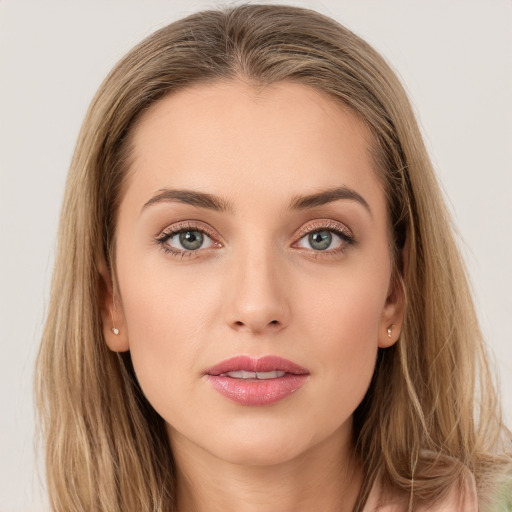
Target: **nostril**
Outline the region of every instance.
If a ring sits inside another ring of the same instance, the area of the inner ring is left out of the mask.
[[[277,327],[281,325],[280,321],[278,320],[273,320],[269,322],[268,322],[267,326],[273,326]],[[242,321],[235,321],[234,324],[237,327],[244,327],[246,324]]]

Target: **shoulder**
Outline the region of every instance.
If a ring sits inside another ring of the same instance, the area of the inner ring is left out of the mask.
[[[426,502],[413,506],[414,512],[478,512],[479,508],[475,480],[473,476],[469,470],[464,470],[461,474],[459,479],[451,486],[445,496],[434,504]],[[390,490],[383,487],[381,480],[377,478],[371,490],[362,512],[408,512],[409,508],[409,496],[399,492]]]

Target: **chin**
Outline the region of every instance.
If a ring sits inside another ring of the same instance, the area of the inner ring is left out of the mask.
[[[352,427],[351,416],[347,410],[338,410],[338,414],[332,414],[333,407],[325,408],[330,414],[320,408],[313,411],[302,404],[290,402],[286,408],[284,403],[274,407],[234,407],[211,407],[200,419],[195,415],[178,416],[169,414],[175,421],[172,425],[168,422],[171,446],[173,450],[177,449],[180,453],[206,453],[218,460],[223,460],[229,464],[252,466],[269,466],[282,464],[308,456],[319,449],[322,453],[344,448],[348,440],[352,438]]]
[[[192,429],[175,429],[171,427],[169,430],[171,445],[174,449],[182,450],[194,446],[202,452],[206,452],[216,459],[224,461],[231,464],[253,466],[266,466],[282,464],[297,458],[317,443],[318,433],[311,430],[312,425],[299,425],[274,418],[269,422],[247,417],[208,426],[210,427],[206,429],[198,429],[196,423]]]
[[[232,464],[251,466],[270,466],[282,464],[295,459],[304,453],[309,447],[297,443],[290,439],[285,440],[277,437],[272,437],[262,438],[260,435],[258,439],[232,440],[224,449],[216,451],[215,455]]]
[[[257,421],[240,421],[232,423],[230,428],[213,437],[208,438],[209,446],[203,445],[210,453],[217,457],[233,464],[257,466],[267,466],[283,464],[301,457],[306,457],[309,451],[318,447],[328,440],[339,436],[340,440],[343,436],[342,432],[333,425],[319,430],[317,425],[308,421],[301,423],[295,417],[294,422],[276,418]]]

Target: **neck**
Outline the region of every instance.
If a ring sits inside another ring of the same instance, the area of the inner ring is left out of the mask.
[[[353,449],[336,434],[306,452],[290,460],[270,465],[255,465],[237,464],[218,458],[183,438],[177,432],[171,432],[171,442],[177,470],[177,512],[267,512],[278,510],[284,512],[308,512],[312,510],[350,512],[354,509],[362,482],[363,476],[359,461]]]

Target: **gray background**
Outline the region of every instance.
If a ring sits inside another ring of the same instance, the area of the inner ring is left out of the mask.
[[[199,1],[152,1],[0,0],[0,378],[0,512],[37,511],[46,509],[33,446],[35,427],[32,391],[33,365],[46,309],[58,217],[65,177],[80,125],[91,97],[113,64],[139,40],[170,21],[216,3]],[[509,427],[512,421],[512,182],[512,3],[507,0],[311,0],[286,3],[311,7],[339,20],[374,45],[392,64],[405,83],[417,111],[429,149],[443,185],[460,234],[460,243],[473,282],[481,323],[496,360]]]

